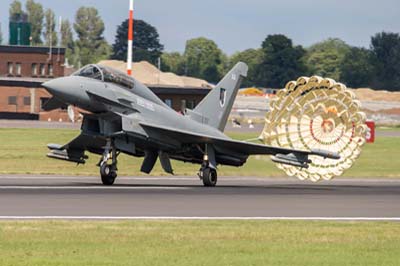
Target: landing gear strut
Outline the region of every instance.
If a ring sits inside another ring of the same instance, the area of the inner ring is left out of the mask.
[[[99,163],[100,168],[100,172],[101,178],[103,185],[110,186],[114,184],[115,180],[117,177],[117,160],[118,154],[112,140],[108,140],[102,157]],[[107,164],[110,159],[112,160],[112,164]]]

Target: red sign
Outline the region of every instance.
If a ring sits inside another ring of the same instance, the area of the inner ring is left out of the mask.
[[[366,137],[367,143],[374,143],[375,141],[375,122],[371,121],[367,121],[366,124],[368,128],[367,130]]]

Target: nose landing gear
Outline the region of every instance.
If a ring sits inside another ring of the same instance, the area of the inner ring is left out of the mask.
[[[112,141],[107,141],[107,145],[106,146],[102,157],[99,163],[100,171],[101,178],[103,185],[110,186],[114,184],[115,180],[117,177],[117,158],[119,154],[116,150],[115,146],[114,146]],[[112,163],[110,164],[107,162],[111,159]]]
[[[100,172],[101,178],[103,185],[105,185],[109,186],[113,185],[117,176],[117,172],[115,168],[116,166],[111,164],[103,163],[100,167]]]

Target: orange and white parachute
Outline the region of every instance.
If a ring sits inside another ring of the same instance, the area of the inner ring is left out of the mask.
[[[279,147],[305,150],[320,149],[338,153],[342,156],[340,160],[326,159],[316,156],[309,156],[312,161],[307,169],[288,165],[278,164],[279,168],[283,170],[290,176],[296,176],[302,180],[308,179],[315,182],[321,180],[330,180],[334,177],[341,175],[354,164],[355,160],[360,156],[361,148],[366,143],[365,136],[367,129],[365,124],[366,114],[360,111],[361,104],[355,97],[354,93],[347,89],[346,86],[331,79],[324,79],[316,75],[310,78],[304,77],[288,83],[285,88],[279,91],[274,99],[270,103],[270,110],[267,114],[265,127],[261,137],[265,144]]]

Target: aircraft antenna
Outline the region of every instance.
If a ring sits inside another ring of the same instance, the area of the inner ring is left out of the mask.
[[[130,76],[132,73],[132,58],[133,40],[134,36],[133,31],[133,24],[134,6],[134,0],[130,0],[129,20],[128,33],[128,47],[127,70],[127,74]]]

